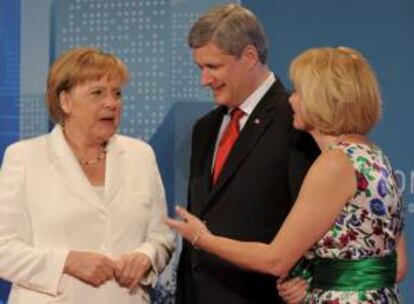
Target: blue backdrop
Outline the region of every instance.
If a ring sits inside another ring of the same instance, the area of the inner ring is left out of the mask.
[[[20,43],[20,1],[10,1],[0,0],[0,157],[2,158],[5,147],[9,144],[19,139],[19,97],[20,93],[19,88],[19,79],[20,61],[19,57]],[[0,281],[0,304],[6,303],[7,296],[10,288],[7,283]]]
[[[95,45],[120,56],[131,70],[131,81],[124,95],[124,114],[120,132],[150,142],[156,151],[167,194],[170,210],[176,202],[185,203],[191,125],[195,119],[213,107],[210,94],[199,86],[198,70],[194,65],[186,43],[186,35],[193,21],[205,10],[213,5],[232,1],[216,0],[98,0],[0,0],[0,158],[7,144],[19,139],[31,137],[47,132],[49,127],[43,99],[47,70],[51,61],[65,49],[81,45]],[[359,49],[369,60],[377,72],[381,83],[384,102],[384,117],[371,136],[386,151],[395,167],[405,199],[407,224],[406,233],[410,258],[414,251],[414,223],[414,167],[412,158],[414,147],[410,140],[411,124],[414,119],[414,105],[410,102],[414,65],[412,58],[414,51],[414,2],[407,0],[347,0],[318,0],[308,1],[286,0],[250,0],[240,2],[255,12],[262,21],[270,39],[270,66],[288,85],[287,72],[289,63],[297,54],[310,47],[346,45]],[[165,303],[174,293],[175,258],[155,293],[156,302]],[[414,284],[414,275],[410,272],[403,285],[403,295],[406,303],[414,302],[414,291],[407,288]],[[9,284],[1,283],[0,298],[6,301]]]

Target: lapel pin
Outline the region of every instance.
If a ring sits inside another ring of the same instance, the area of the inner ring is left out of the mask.
[[[261,119],[257,118],[254,120],[254,124],[259,125],[260,124],[260,120]]]

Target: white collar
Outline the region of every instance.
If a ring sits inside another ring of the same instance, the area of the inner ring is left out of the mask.
[[[247,117],[248,116],[252,113],[254,109],[266,93],[270,88],[276,81],[276,80],[275,76],[273,72],[270,72],[269,76],[264,80],[256,90],[249,95],[246,99],[239,107],[245,113]]]

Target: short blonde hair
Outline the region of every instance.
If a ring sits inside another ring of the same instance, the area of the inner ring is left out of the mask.
[[[334,135],[354,133],[365,134],[369,132],[381,116],[381,100],[379,86],[374,72],[365,58],[356,50],[345,47],[336,48],[316,48],[305,51],[293,60],[290,66],[289,74],[295,88],[301,96],[304,109],[304,121],[325,134]]]
[[[59,100],[59,96],[62,91],[67,91],[77,85],[93,80],[98,80],[107,75],[111,79],[119,79],[123,85],[127,83],[129,77],[127,68],[121,60],[112,54],[106,53],[97,48],[85,47],[80,47],[68,50],[64,53],[55,61],[50,69],[48,74],[46,94],[46,102],[50,117],[53,121],[62,124],[65,118],[65,114],[61,107]]]

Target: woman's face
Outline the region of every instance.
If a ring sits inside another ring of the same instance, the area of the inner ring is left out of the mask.
[[[122,85],[119,79],[113,79],[105,76],[98,80],[92,80],[75,86],[68,91],[63,93],[60,97],[61,106],[66,115],[64,123],[65,129],[73,131],[77,134],[82,135],[86,140],[91,141],[103,142],[108,140],[116,131],[120,122],[121,108],[121,89]]]
[[[299,92],[295,90],[291,95],[289,99],[289,102],[294,113],[294,117],[293,115],[294,120],[293,122],[294,128],[301,130],[308,131],[308,130],[310,126],[305,122],[304,118],[304,114],[303,103]]]

